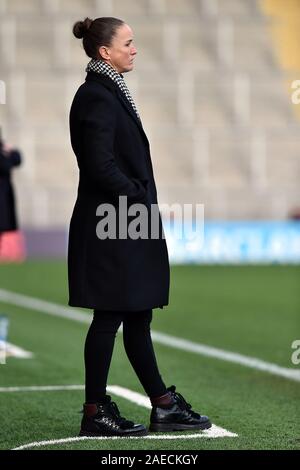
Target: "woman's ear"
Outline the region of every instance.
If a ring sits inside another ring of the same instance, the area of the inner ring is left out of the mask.
[[[107,47],[103,46],[100,46],[98,49],[99,57],[103,59],[108,60],[110,58]]]

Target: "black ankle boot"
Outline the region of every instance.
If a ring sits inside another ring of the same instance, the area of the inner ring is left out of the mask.
[[[111,401],[111,397],[107,395],[105,403],[88,404],[84,404],[84,415],[81,424],[80,436],[118,436],[122,437],[133,436],[140,436],[148,434],[146,428],[140,424],[135,424],[131,421],[127,420],[121,416],[116,403]]]
[[[174,385],[166,389],[171,393],[173,399],[173,403],[166,405],[154,405],[151,413],[149,431],[156,432],[162,432],[188,430],[207,429],[211,427],[211,422],[207,416],[203,416],[193,411],[191,405],[187,403],[183,396],[175,391],[176,387]]]

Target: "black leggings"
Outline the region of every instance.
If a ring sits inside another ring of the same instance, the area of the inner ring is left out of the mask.
[[[115,339],[117,331],[123,321],[123,339],[125,350],[130,362],[142,385],[146,393],[150,397],[159,397],[167,392],[166,387],[160,375],[157,364],[154,351],[150,331],[150,325],[152,318],[152,309],[143,311],[133,312],[99,311],[95,310],[92,323],[87,334],[84,351],[85,367],[85,381],[86,403],[90,403],[101,402],[106,394],[107,379],[112,356]]]

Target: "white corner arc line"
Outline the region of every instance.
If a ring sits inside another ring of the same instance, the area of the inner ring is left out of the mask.
[[[168,440],[181,439],[214,438],[233,437],[238,437],[238,435],[213,424],[211,428],[200,432],[195,432],[191,434],[165,434],[141,436],[129,436],[124,439],[147,439],[153,440],[158,439]],[[49,445],[62,444],[70,442],[75,442],[85,440],[110,440],[123,439],[125,437],[112,436],[84,437],[70,437],[61,439],[51,440],[37,441],[13,448],[12,450],[22,450],[37,447],[41,447]],[[140,406],[151,409],[150,399],[139,393],[123,387],[114,385],[106,388],[109,392],[126,399]],[[14,387],[15,391],[21,391],[18,389],[33,391],[33,389],[42,391],[49,390],[59,390],[82,389],[83,385],[70,385],[68,386],[54,386]],[[9,391],[11,392],[13,387],[8,387]]]
[[[158,332],[152,330],[152,340],[163,345],[183,350],[237,364],[250,368],[288,379],[293,381],[300,382],[300,370],[283,367],[276,364],[267,362],[255,357],[251,357],[209,346],[199,343]],[[0,289],[0,301],[25,308],[52,315],[84,323],[90,323],[92,316],[90,313],[84,313],[77,309],[67,307],[57,304],[12,292],[4,289]]]
[[[188,434],[168,434],[139,436],[129,436],[125,438],[116,436],[108,437],[110,436],[90,437],[71,437],[62,439],[43,441],[38,441],[30,443],[11,449],[14,450],[22,450],[31,448],[36,447],[40,447],[49,445],[62,444],[70,442],[74,442],[86,440],[118,440],[123,439],[139,440],[143,439],[152,440],[169,440],[188,439],[192,439],[207,438],[211,439],[227,437],[238,437],[238,435],[225,430],[221,431],[223,429],[213,425],[209,430],[205,430],[200,433]]]

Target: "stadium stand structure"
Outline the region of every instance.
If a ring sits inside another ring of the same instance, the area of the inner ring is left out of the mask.
[[[76,194],[77,170],[69,141],[68,112],[76,89],[84,79],[87,60],[79,41],[72,36],[72,24],[83,17],[118,16],[132,26],[138,51],[134,72],[125,76],[136,102],[150,141],[160,203],[204,203],[206,219],[285,219],[290,209],[299,204],[300,127],[291,102],[291,91],[286,83],[291,77],[276,54],[270,26],[282,20],[279,12],[276,17],[265,4],[252,0],[28,0],[0,0],[0,79],[6,83],[6,105],[0,105],[0,117],[4,135],[24,152],[26,162],[15,178],[22,225],[34,228],[65,227],[69,220]],[[295,79],[300,78],[300,64],[297,72],[294,66]]]

